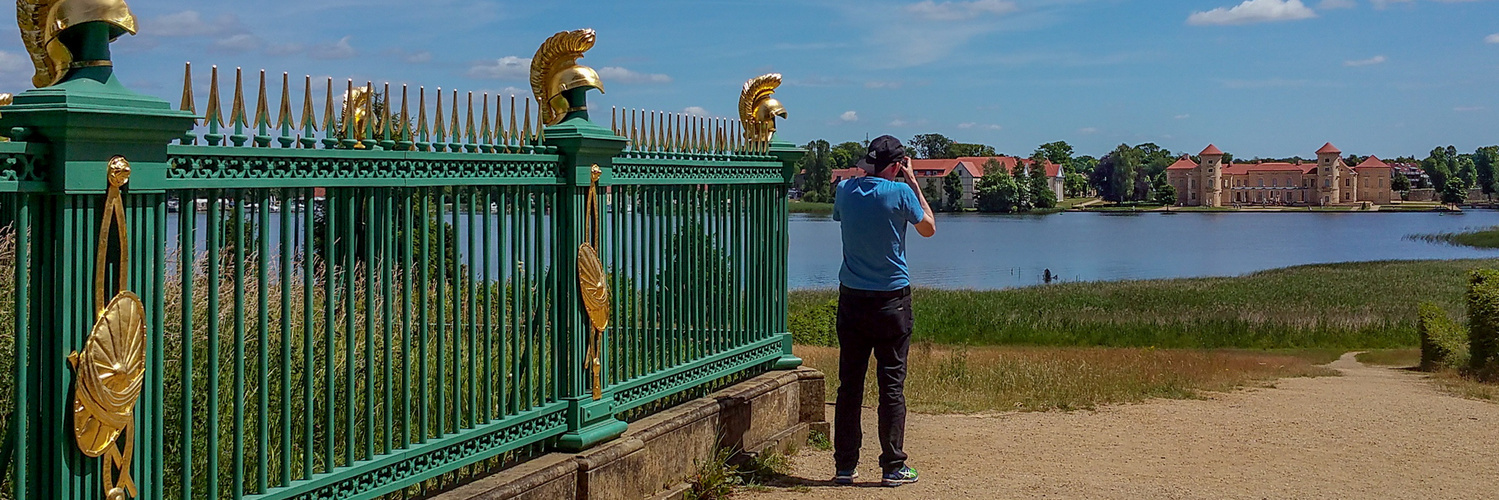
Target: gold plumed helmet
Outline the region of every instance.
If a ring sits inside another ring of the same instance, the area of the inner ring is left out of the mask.
[[[24,43],[36,69],[33,84],[38,87],[54,85],[65,75],[73,62],[73,55],[57,40],[60,34],[71,27],[90,22],[104,22],[111,26],[110,42],[126,33],[133,34],[137,32],[136,20],[124,0],[17,0],[17,17]]]
[[[770,141],[776,129],[775,118],[787,118],[787,113],[783,105],[772,96],[783,80],[781,75],[773,73],[760,76],[749,80],[744,85],[739,104],[740,118],[744,125],[745,138],[754,141]]]
[[[538,49],[532,60],[530,80],[535,97],[541,105],[540,110],[544,123],[550,125],[559,123],[572,108],[562,93],[579,88],[593,88],[604,92],[601,79],[594,69],[576,63],[596,42],[596,34],[591,28],[560,32],[547,39]]]

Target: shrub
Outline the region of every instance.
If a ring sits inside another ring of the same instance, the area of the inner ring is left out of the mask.
[[[1461,368],[1469,362],[1469,344],[1468,333],[1462,325],[1452,320],[1444,309],[1434,303],[1424,302],[1418,305],[1418,330],[1420,338],[1421,354],[1421,370],[1432,371],[1444,368]]]
[[[793,301],[788,311],[788,323],[794,344],[820,346],[837,346],[836,324],[837,308],[837,299],[821,303],[800,303]]]
[[[1470,367],[1477,376],[1487,379],[1492,377],[1499,366],[1499,270],[1481,269],[1471,272],[1469,286],[1466,296],[1467,304],[1470,347]]]

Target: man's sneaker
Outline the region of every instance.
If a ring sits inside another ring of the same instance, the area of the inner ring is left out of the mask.
[[[912,468],[903,466],[902,468],[895,471],[888,472],[884,474],[882,484],[887,487],[894,487],[906,484],[914,483],[918,481],[918,474],[916,470]]]
[[[840,470],[836,472],[833,480],[836,485],[849,485],[853,484],[853,480],[859,476],[857,470],[851,469],[849,470]]]

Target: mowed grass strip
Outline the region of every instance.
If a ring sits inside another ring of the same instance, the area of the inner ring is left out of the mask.
[[[1463,295],[1468,270],[1499,266],[1499,259],[1440,261],[1396,261],[1310,265],[1258,272],[1238,277],[1069,283],[990,291],[918,289],[914,294],[915,339],[947,344],[1271,349],[1282,348],[1373,349],[1417,346],[1416,303],[1431,300],[1457,316],[1465,310]],[[792,291],[790,307],[792,330],[804,344],[830,345],[837,339],[831,332],[836,291]]]
[[[1288,353],[1236,350],[1170,350],[1142,348],[975,347],[969,348],[922,343],[912,346],[905,392],[910,410],[927,413],[970,413],[1091,409],[1100,405],[1137,402],[1153,398],[1194,398],[1206,391],[1224,391],[1286,377],[1337,375],[1336,371],[1317,365],[1337,358],[1335,351]],[[808,365],[827,375],[827,398],[834,400],[838,383],[838,349],[828,347],[798,346],[795,353]],[[866,376],[864,406],[874,407],[878,402],[873,371]]]

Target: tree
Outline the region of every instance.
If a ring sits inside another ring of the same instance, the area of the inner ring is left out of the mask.
[[[1154,189],[1156,201],[1166,205],[1175,205],[1177,202],[1175,187],[1168,183],[1164,173],[1156,177]]]
[[[1065,168],[1069,167],[1072,163],[1074,151],[1073,147],[1064,141],[1058,141],[1040,145],[1033,154],[1032,157],[1040,157],[1057,165],[1061,165]]]
[[[1007,212],[1014,211],[1018,205],[1020,189],[1015,179],[998,161],[992,159],[985,164],[983,177],[977,180],[975,187],[975,205],[978,210],[984,212]]]
[[[1421,167],[1431,180],[1432,185],[1441,189],[1445,189],[1448,180],[1454,173],[1456,155],[1455,147],[1449,146],[1445,148],[1441,147],[1434,148],[1428,157],[1420,162]]]
[[[942,191],[938,188],[934,182],[924,182],[921,187],[922,193],[934,210],[939,211],[946,211],[946,205],[939,202],[942,198]]]
[[[1478,186],[1478,179],[1475,162],[1470,155],[1462,155],[1456,159],[1453,172],[1456,177],[1463,180],[1466,186],[1471,187]]]
[[[939,159],[956,158],[952,154],[951,149],[954,144],[952,140],[940,134],[921,134],[914,137],[908,145],[910,149],[914,151],[916,157],[927,159]]]
[[[1066,173],[1064,184],[1064,192],[1067,197],[1074,198],[1085,196],[1088,189],[1088,179],[1082,173]]]
[[[980,144],[953,143],[949,148],[949,153],[953,158],[974,157],[990,157],[997,156],[996,150],[991,146]]]
[[[1033,175],[1030,180],[1030,191],[1029,196],[1032,208],[1039,209],[1049,209],[1055,207],[1057,202],[1056,193],[1052,190],[1048,181],[1044,174],[1045,169],[1041,165],[1037,165],[1034,169],[1043,172],[1043,175],[1037,176]]]
[[[1411,185],[1409,179],[1404,175],[1399,172],[1392,169],[1393,173],[1391,180],[1391,190],[1398,192],[1405,192],[1411,190]]]
[[[963,208],[962,202],[963,192],[962,179],[955,168],[944,178],[943,185],[943,189],[946,196],[946,205],[948,211],[961,211]]]
[[[852,168],[856,165],[857,161],[861,159],[867,154],[867,150],[865,146],[857,142],[844,142],[831,147],[829,166],[833,169],[843,169]]]
[[[804,201],[816,203],[825,202],[831,199],[831,188],[830,184],[831,174],[831,148],[828,142],[824,140],[814,140],[803,147],[806,153],[798,162],[799,169],[806,172],[804,183]]]
[[[1030,177],[1023,160],[1017,160],[1016,164],[1011,174],[1015,181],[1017,187],[1014,211],[1026,211],[1032,208],[1032,201],[1030,185],[1029,181]]]
[[[1499,167],[1499,146],[1480,147],[1475,153],[1473,157],[1478,184],[1486,195],[1492,195],[1497,191],[1496,186],[1496,167]]]
[[[1120,202],[1131,201],[1134,194],[1135,180],[1139,166],[1138,151],[1126,145],[1122,144],[1100,161],[1090,177],[1090,182],[1099,193],[1102,198],[1109,201]]]
[[[1099,160],[1091,156],[1083,156],[1074,158],[1071,162],[1071,172],[1081,174],[1086,177],[1090,175],[1098,165]]]
[[[1443,203],[1452,204],[1462,204],[1466,199],[1468,188],[1462,180],[1454,177],[1447,180],[1441,192],[1441,199]]]
[[[1177,160],[1170,150],[1162,148],[1154,143],[1145,143],[1135,147],[1139,164],[1144,170],[1145,175],[1152,177],[1159,175],[1167,168]],[[1143,198],[1139,198],[1138,201],[1143,201]]]

